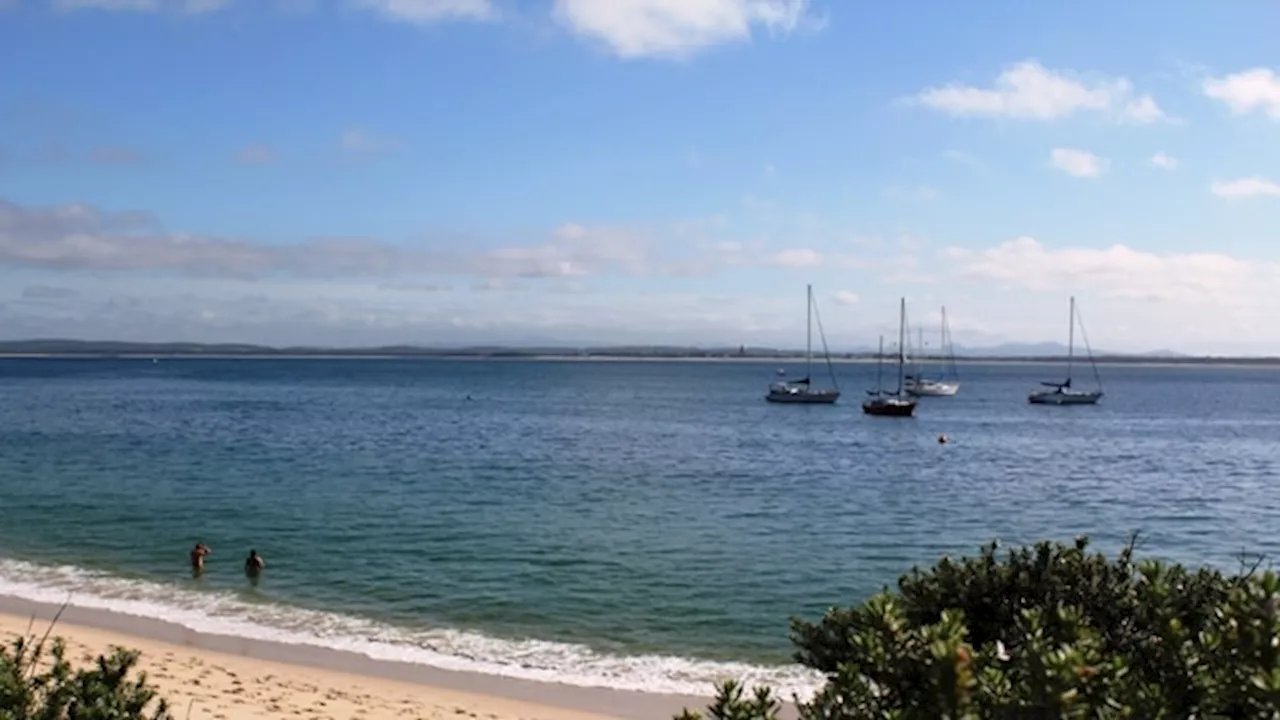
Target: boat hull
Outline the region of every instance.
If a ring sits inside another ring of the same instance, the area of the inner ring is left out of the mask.
[[[948,397],[956,395],[959,389],[959,383],[954,382],[936,381],[917,381],[919,382],[907,384],[906,391],[910,394],[917,397]]]
[[[874,398],[864,402],[862,406],[864,414],[875,416],[892,417],[912,417],[916,406],[916,401],[893,398]]]
[[[1048,405],[1096,405],[1103,395],[1102,391],[1085,392],[1074,392],[1052,391],[1046,392],[1034,391],[1029,394],[1028,399],[1031,404]]]
[[[838,400],[840,392],[836,390],[819,390],[817,391],[806,391],[784,392],[771,391],[764,397],[768,402],[782,404],[833,404]]]

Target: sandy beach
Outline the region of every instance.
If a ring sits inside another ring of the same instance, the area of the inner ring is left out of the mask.
[[[478,676],[456,677],[435,685],[431,680],[448,677],[431,668],[399,668],[402,674],[421,674],[427,682],[411,682],[379,674],[376,663],[361,665],[359,659],[339,653],[315,653],[309,648],[284,649],[325,665],[348,663],[349,671],[259,657],[281,654],[267,643],[221,638],[221,644],[243,648],[241,654],[207,648],[220,643],[218,636],[198,636],[186,630],[183,642],[164,641],[145,636],[163,628],[148,620],[69,607],[51,635],[65,639],[69,658],[78,665],[118,646],[140,651],[139,668],[170,704],[174,716],[196,720],[231,720],[243,718],[400,720],[406,718],[481,718],[485,720],[593,720],[670,717],[682,704],[682,699],[532,683],[530,688],[504,678]],[[0,615],[0,640],[7,645],[21,634],[43,635],[58,609],[5,597]],[[122,632],[102,625],[135,627],[138,633]]]

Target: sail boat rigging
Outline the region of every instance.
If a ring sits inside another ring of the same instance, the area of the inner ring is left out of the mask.
[[[769,402],[799,404],[834,404],[840,395],[825,338],[820,316],[816,318],[832,388],[813,388],[812,376],[812,328],[814,317],[817,313],[811,285],[807,285],[806,332],[806,371],[803,379],[791,381],[782,379],[786,372],[782,370],[777,371],[780,377],[770,385],[765,399]]]
[[[1083,324],[1079,319],[1074,296],[1069,299],[1069,337],[1066,380],[1062,382],[1044,382],[1040,384],[1050,389],[1039,389],[1031,391],[1028,399],[1031,404],[1062,405],[1095,405],[1104,395],[1100,374],[1090,348]],[[1097,390],[1080,391],[1072,388],[1074,361],[1074,330],[1079,320],[1081,332],[1097,386]]]
[[[934,379],[924,377],[922,372],[908,379],[906,391],[915,396],[943,397],[956,395],[960,385],[957,372],[953,345],[951,344],[950,333],[946,318],[946,310],[944,305],[941,310],[939,361],[942,357],[941,353],[945,351],[950,355],[946,374]],[[921,352],[923,355],[923,330],[921,330]]]
[[[913,415],[917,402],[905,394],[905,332],[906,322],[905,297],[900,302],[900,312],[898,354],[898,383],[895,393],[885,393],[879,381],[880,373],[877,373],[877,388],[862,405],[865,414],[877,416],[902,417],[909,417]],[[883,356],[883,339],[881,339],[881,359]]]

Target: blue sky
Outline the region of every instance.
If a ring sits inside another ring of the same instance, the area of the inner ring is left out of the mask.
[[[899,2],[754,0],[0,0],[0,335],[325,344],[523,342],[799,345],[804,339],[804,284],[812,283],[833,346],[870,345],[894,329],[897,299],[906,296],[912,321],[932,327],[944,303],[959,344],[1064,340],[1067,296],[1077,295],[1094,347],[1280,354],[1280,93],[1280,6],[1273,2]]]

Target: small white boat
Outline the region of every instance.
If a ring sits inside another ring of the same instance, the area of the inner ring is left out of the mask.
[[[951,343],[945,308],[941,308],[941,324],[939,353],[946,351],[949,355],[947,365],[943,375],[935,378],[924,377],[921,364],[917,364],[915,374],[906,378],[905,390],[908,394],[919,397],[949,397],[957,394],[960,386],[953,347]],[[924,353],[923,330],[921,330],[920,353]]]
[[[947,397],[956,395],[959,389],[959,383],[942,380],[935,380],[927,378],[912,378],[907,381],[906,390],[909,394],[924,397]]]
[[[1096,390],[1081,391],[1072,388],[1072,378],[1074,362],[1074,329],[1078,320],[1074,296],[1070,301],[1068,357],[1066,379],[1062,382],[1041,382],[1045,389],[1032,390],[1027,398],[1031,404],[1052,405],[1095,405],[1104,395],[1100,375],[1092,356],[1082,322],[1081,321],[1082,334],[1097,386]]]

